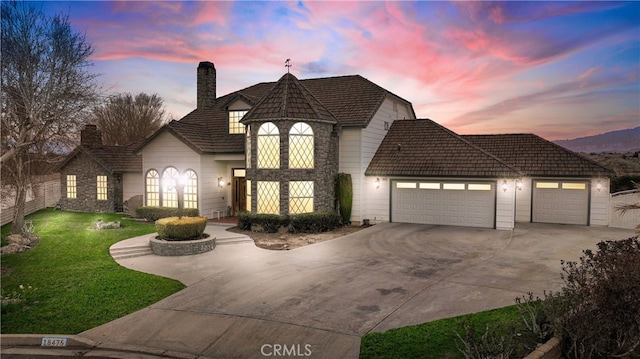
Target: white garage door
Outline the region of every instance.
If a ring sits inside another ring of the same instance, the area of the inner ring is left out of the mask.
[[[588,182],[558,181],[539,180],[534,182],[533,195],[533,222],[544,223],[574,224],[583,225],[588,225],[589,200]]]
[[[448,225],[478,227],[495,228],[495,182],[450,182],[428,181],[412,181],[398,180],[392,182],[392,203],[391,214],[392,222]]]

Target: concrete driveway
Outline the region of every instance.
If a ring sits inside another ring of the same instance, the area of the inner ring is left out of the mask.
[[[231,358],[259,358],[284,354],[317,358],[358,358],[360,337],[365,334],[513,304],[514,298],[530,291],[541,295],[543,290],[557,289],[562,285],[560,260],[577,260],[584,248],[592,248],[601,240],[629,238],[633,231],[607,228],[537,224],[518,224],[514,231],[406,224],[385,223],[336,239],[289,251],[270,251],[257,248],[250,242],[216,246],[214,251],[194,256],[180,257],[149,256],[119,260],[119,264],[132,269],[178,279],[187,285],[186,289],[140,311],[80,334],[85,338],[108,344],[139,345],[210,357]],[[217,226],[209,226],[207,231],[218,238],[236,236]],[[137,240],[133,239],[116,245],[125,246]]]

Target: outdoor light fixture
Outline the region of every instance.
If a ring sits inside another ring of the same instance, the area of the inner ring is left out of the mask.
[[[596,188],[598,192],[600,192],[602,188],[602,184],[601,181],[598,180],[597,185],[596,183]]]
[[[503,180],[502,187],[503,191],[506,192],[508,188],[508,185],[506,180]]]
[[[523,181],[520,179],[519,179],[516,184],[517,188],[517,189],[521,191],[523,187]]]
[[[377,177],[374,183],[377,190],[378,189],[380,185],[380,179],[378,178]]]
[[[224,182],[223,177],[218,177],[218,187],[221,188],[225,185],[225,180]]]

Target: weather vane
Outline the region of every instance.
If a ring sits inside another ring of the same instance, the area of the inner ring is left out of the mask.
[[[290,59],[286,59],[285,63],[285,67],[287,67],[287,71],[289,74],[290,68],[292,66],[290,62],[292,60]]]

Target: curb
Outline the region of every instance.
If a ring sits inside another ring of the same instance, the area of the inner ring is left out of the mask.
[[[3,358],[75,358],[80,357],[103,358],[114,358],[127,359],[131,358],[148,359],[214,359],[209,357],[195,354],[183,353],[138,345],[107,343],[101,343],[75,335],[54,335],[32,334],[0,334],[0,343]],[[48,337],[63,338],[67,341],[63,347],[42,346],[42,339]]]

